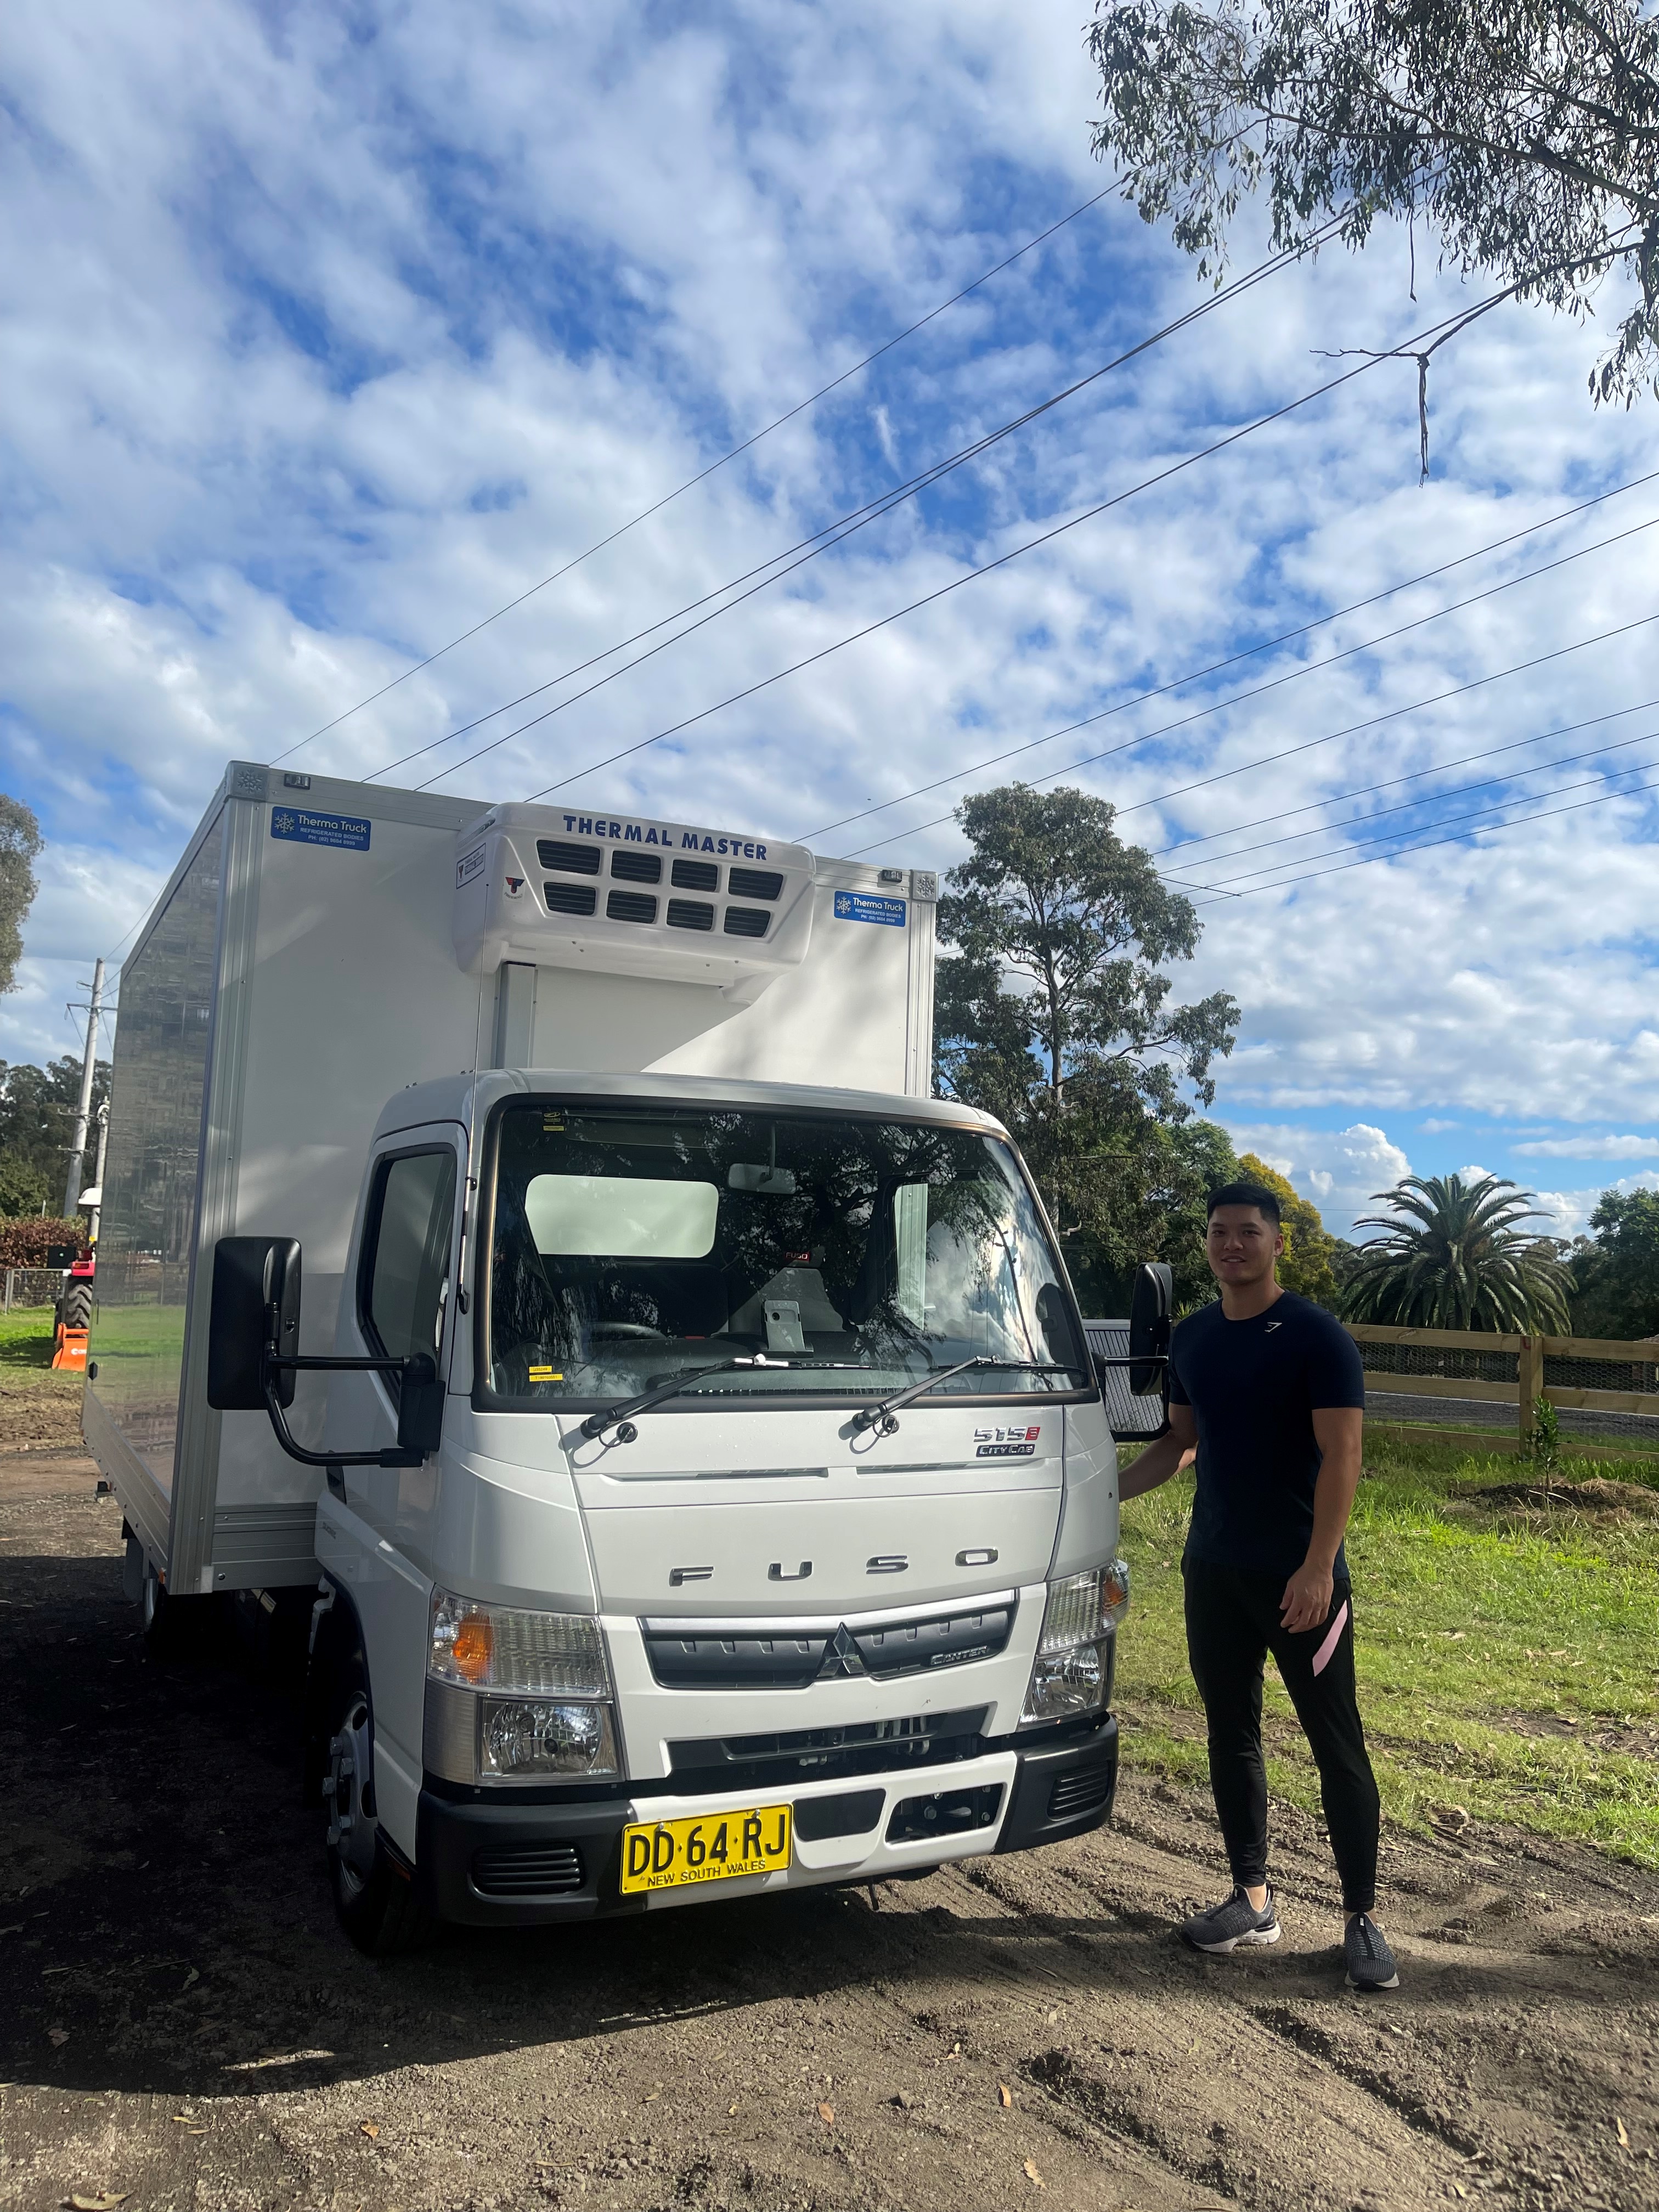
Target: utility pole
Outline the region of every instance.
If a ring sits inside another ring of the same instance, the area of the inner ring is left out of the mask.
[[[110,1115],[110,1100],[106,1097],[100,1104],[97,1113],[98,1139],[93,1182],[99,1194],[99,1204],[88,1207],[88,1242],[95,1246],[99,1233],[102,1204],[102,1187],[106,1170]]]
[[[70,1218],[76,1209],[81,1187],[94,1077],[105,967],[102,957],[96,960],[91,991],[81,1090],[66,1182],[63,1218]]]

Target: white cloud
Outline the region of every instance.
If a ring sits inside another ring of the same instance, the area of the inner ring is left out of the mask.
[[[1516,1143],[1510,1149],[1518,1156],[1554,1157],[1585,1160],[1616,1160],[1659,1158],[1659,1137],[1636,1134],[1610,1135],[1596,1137],[1566,1136]]]
[[[1659,1170],[1643,1170],[1607,1184],[1563,1191],[1539,1192],[1538,1203],[1552,1217],[1548,1233],[1568,1239],[1589,1231],[1590,1217],[1598,1201],[1609,1188],[1621,1193],[1659,1188]]]
[[[163,881],[228,756],[276,756],[681,482],[1101,185],[1084,122],[1095,100],[1073,14],[981,0],[829,7],[720,0],[688,19],[635,5],[331,9],[82,9],[72,41],[45,0],[22,0],[8,27],[14,131],[0,153],[9,207],[8,501],[0,539],[1,781],[39,808],[50,841],[20,989],[0,1012],[0,1052],[65,1049],[62,1002]],[[1038,747],[975,780],[1050,772],[1125,744],[1076,777],[1126,808],[1125,830],[1155,848],[1199,838],[1177,872],[1225,886],[1181,994],[1231,989],[1245,1012],[1218,1105],[1340,1224],[1406,1170],[1384,1128],[1526,1123],[1529,1143],[1644,1121],[1659,1074],[1650,943],[1654,802],[1643,795],[1275,890],[1259,886],[1364,850],[1310,823],[1400,803],[1402,775],[1659,697],[1659,623],[1382,722],[1376,717],[1652,613],[1657,531],[1173,730],[1166,724],[1656,514],[1650,489],[1173,696]],[[960,592],[603,773],[605,799],[793,835],[964,769],[1659,466],[1659,408],[1598,416],[1583,395],[1595,332],[1508,306],[1436,357],[1432,481],[1416,487],[1415,374],[1396,361]],[[607,649],[1055,389],[1202,296],[1168,241],[1109,200],[826,403],[300,755],[316,767],[362,774],[449,732]],[[1468,295],[1426,271],[1411,305],[1403,240],[1380,230],[1363,258],[1332,253],[1218,313],[776,588],[453,775],[444,788],[514,798],[704,710],[1311,386],[1317,346],[1395,343]],[[927,866],[957,858],[957,781],[822,840]],[[1659,728],[1659,708],[1518,755],[1531,763]],[[515,715],[398,772],[413,781],[514,726]],[[1546,794],[1595,763],[1507,786]],[[1441,791],[1496,772],[1478,760],[1438,775]],[[1659,734],[1614,757],[1659,762]]]
[[[1372,1212],[1374,1194],[1392,1188],[1411,1171],[1408,1156],[1379,1127],[1359,1122],[1339,1133],[1291,1125],[1242,1124],[1222,1116],[1237,1152],[1251,1152],[1288,1179],[1298,1192],[1318,1207],[1327,1229],[1340,1236],[1350,1236],[1355,1215]]]

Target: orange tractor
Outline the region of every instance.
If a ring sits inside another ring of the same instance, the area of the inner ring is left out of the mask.
[[[63,1287],[55,1309],[53,1370],[84,1370],[87,1360],[95,1262],[94,1255],[68,1246],[53,1249],[47,1263],[64,1267]]]

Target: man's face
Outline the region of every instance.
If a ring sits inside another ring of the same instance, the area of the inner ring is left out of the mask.
[[[1223,1286],[1247,1286],[1271,1279],[1275,1261],[1284,1252],[1283,1233],[1254,1206],[1230,1205],[1218,1207],[1210,1215],[1206,1236],[1206,1257],[1212,1274]]]

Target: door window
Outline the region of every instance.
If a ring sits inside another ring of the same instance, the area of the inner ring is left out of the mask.
[[[363,1318],[378,1349],[391,1357],[404,1358],[423,1352],[436,1355],[441,1338],[456,1181],[456,1155],[448,1149],[398,1157],[381,1166],[372,1216],[374,1237],[363,1273]]]

